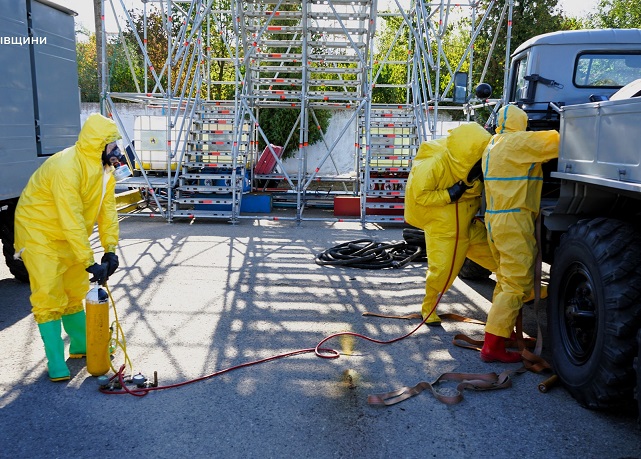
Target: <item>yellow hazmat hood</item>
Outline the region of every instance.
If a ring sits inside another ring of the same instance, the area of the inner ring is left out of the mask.
[[[511,132],[524,131],[527,129],[528,117],[526,113],[521,109],[513,105],[507,105],[500,109],[497,116],[497,122],[496,133],[501,134]]]
[[[447,139],[447,152],[452,174],[457,181],[466,179],[472,167],[476,163],[481,159],[483,152],[491,138],[491,136],[483,127],[476,123],[472,122],[461,125],[449,131]]]
[[[121,138],[116,125],[114,121],[97,113],[89,115],[80,132],[76,146],[77,151],[82,155],[100,158],[106,145]]]

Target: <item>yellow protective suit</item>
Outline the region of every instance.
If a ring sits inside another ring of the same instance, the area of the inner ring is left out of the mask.
[[[528,120],[527,114],[516,106],[508,105],[498,111],[497,131],[483,155],[482,167],[485,179],[486,207],[485,219],[488,232],[489,244],[498,266],[496,273],[497,282],[493,295],[493,302],[489,312],[485,332],[508,339],[513,331],[520,308],[534,287],[534,267],[537,250],[535,236],[535,222],[539,212],[541,192],[543,183],[542,163],[558,157],[559,135],[557,131],[526,131]]]
[[[21,255],[30,277],[32,311],[38,324],[60,319],[62,315],[72,314],[83,310],[83,299],[89,287],[89,277],[85,269],[94,264],[94,254],[89,242],[94,226],[97,221],[102,246],[106,252],[115,252],[118,241],[119,228],[115,203],[115,181],[111,173],[111,166],[103,167],[101,156],[106,145],[120,138],[115,122],[99,114],[91,114],[85,122],[75,145],[55,154],[46,160],[34,173],[20,196],[15,215],[15,251]]]
[[[406,188],[404,217],[408,224],[424,230],[428,265],[426,277],[426,291],[421,310],[426,323],[441,322],[434,308],[439,293],[447,291],[454,281],[467,257],[486,268],[495,271],[496,266],[488,245],[484,224],[475,219],[480,206],[480,198],[483,185],[479,180],[466,184],[471,186],[456,203],[451,203],[448,188],[461,180],[465,182],[471,169],[480,158],[491,137],[489,133],[476,123],[466,123],[450,131],[447,137],[422,143],[412,165]],[[456,239],[458,210],[458,240]]]

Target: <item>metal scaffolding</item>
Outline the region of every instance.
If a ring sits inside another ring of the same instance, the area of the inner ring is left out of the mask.
[[[296,208],[295,220],[306,220],[309,206],[346,204],[346,217],[333,217],[368,222],[403,222],[404,191],[413,158],[421,142],[437,136],[439,115],[444,102],[457,102],[456,109],[469,111],[472,101],[473,44],[495,1],[482,13],[476,1],[456,5],[459,16],[464,9],[471,22],[469,41],[459,61],[450,63],[442,48],[454,10],[449,1],[434,2],[393,0],[388,11],[379,12],[378,0],[194,0],[187,2],[142,0],[143,31],[132,33],[145,67],[142,82],[137,79],[130,53],[126,54],[138,93],[114,93],[102,88],[107,110],[126,133],[114,100],[123,100],[144,106],[146,115],[137,118],[133,138],[126,137],[137,176],[127,179],[126,186],[143,190],[144,209],[127,215],[158,215],[170,221],[176,218],[220,218],[235,222],[242,218],[271,218],[246,204],[260,195],[268,196],[277,204]],[[147,20],[151,8],[161,15],[167,40],[167,54],[161,69],[154,67],[148,51]],[[294,110],[297,116],[283,145],[274,145],[272,132],[264,129],[266,117],[274,116],[275,110]],[[129,34],[137,28],[122,0],[107,0],[114,17],[124,16]],[[341,124],[334,123],[334,137],[329,138],[319,119],[322,111],[331,111]],[[399,84],[383,83],[381,75],[393,67],[404,73],[407,80]],[[377,91],[393,90],[398,99],[384,104],[374,102]],[[318,129],[321,141],[315,147],[320,154],[310,156],[310,129]],[[397,18],[397,31],[387,30],[387,42],[378,40],[388,19]],[[336,159],[350,157],[354,170],[340,172]],[[510,31],[513,0],[502,4]],[[289,149],[295,151],[287,166],[281,154]],[[122,24],[118,24],[118,40],[126,46]],[[215,94],[228,94],[226,99],[215,98]]]

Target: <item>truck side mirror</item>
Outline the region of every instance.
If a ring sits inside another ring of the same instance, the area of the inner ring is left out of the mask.
[[[454,79],[454,89],[453,102],[462,104],[467,102],[467,96],[468,74],[465,72],[455,72]]]

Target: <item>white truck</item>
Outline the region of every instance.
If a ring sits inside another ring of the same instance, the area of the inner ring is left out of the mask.
[[[518,105],[528,113],[530,129],[558,129],[561,137],[559,159],[547,164],[542,199],[543,232],[542,243],[543,260],[551,265],[549,292],[547,303],[547,342],[555,372],[569,392],[584,406],[597,409],[630,406],[636,391],[641,403],[641,368],[634,368],[641,344],[641,187],[641,29],[611,29],[556,32],[535,37],[518,47],[512,56],[508,87],[507,101]]]
[[[12,274],[22,281],[28,281],[28,275],[21,261],[14,260],[14,212],[20,194],[32,173],[52,154],[74,144],[80,129],[80,107],[74,26],[75,12],[46,0],[0,0],[0,234],[2,241],[4,258]]]

